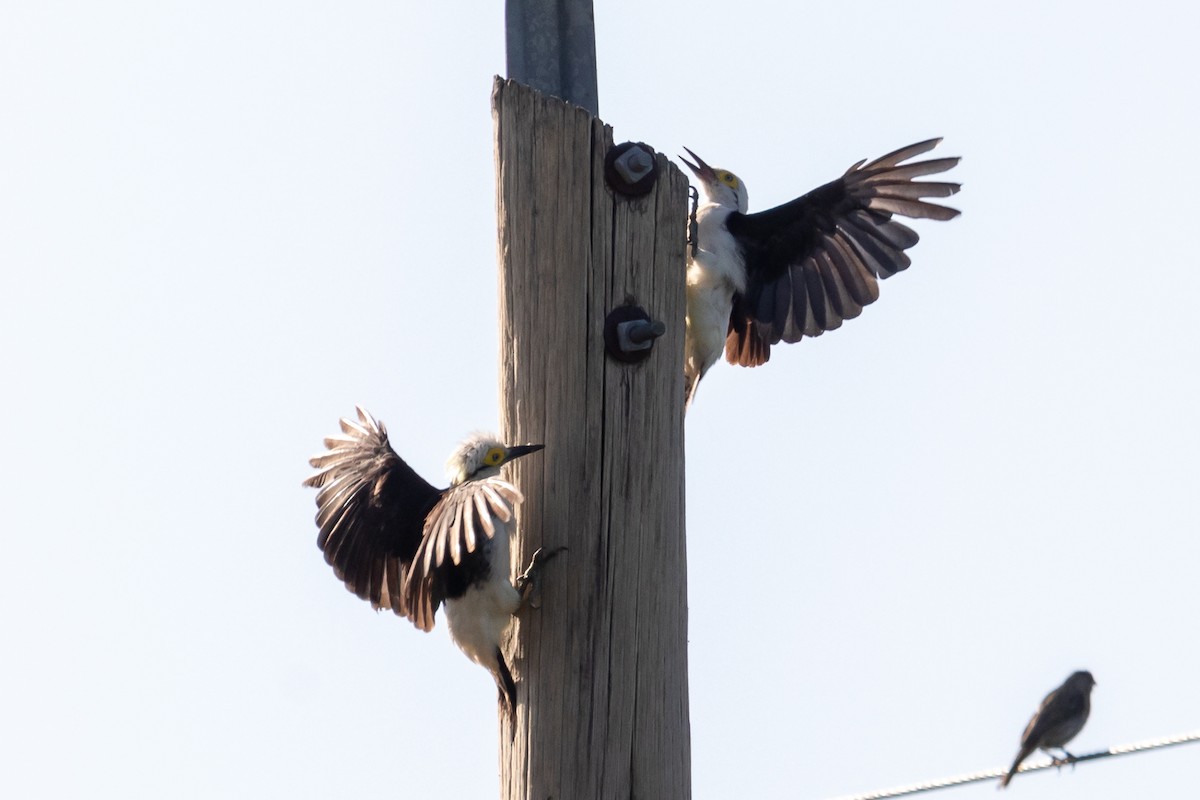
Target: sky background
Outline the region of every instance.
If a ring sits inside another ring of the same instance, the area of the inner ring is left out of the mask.
[[[0,5],[0,369],[3,373],[5,552],[0,611],[5,649],[0,695],[0,795],[31,798],[496,797],[495,686],[451,645],[443,625],[429,635],[356,599],[335,579],[317,549],[307,459],[357,402],[387,422],[397,451],[431,481],[463,433],[498,426],[494,186],[490,86],[504,67],[502,4],[381,2],[43,2]],[[776,351],[764,369],[713,368],[687,421],[692,757],[696,800],[825,798],[1006,765],[1038,700],[1075,668],[1096,674],[1092,720],[1071,748],[1080,752],[1200,728],[1196,525],[1200,339],[1195,335],[1197,158],[1195,10],[1180,4],[1033,3],[685,3],[599,2],[596,12],[600,112],[619,140],[642,140],[673,156],[685,146],[745,179],[754,211],[784,202],[840,174],[849,164],[934,135],[947,137],[938,154],[961,154],[959,220],[921,223],[912,269],[884,283],[880,300],[837,332]],[[1191,746],[1016,778],[1009,792],[1022,798],[1180,797],[1195,791],[1200,747]],[[726,602],[730,553],[748,541],[765,553],[738,604]],[[990,782],[937,795],[996,798]]]

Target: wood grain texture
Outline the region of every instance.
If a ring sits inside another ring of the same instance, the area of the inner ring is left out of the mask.
[[[508,800],[582,800],[603,799],[686,800],[691,795],[687,660],[687,626],[684,503],[683,372],[686,181],[680,170],[658,154],[659,177],[651,195],[631,199],[612,193],[603,180],[603,158],[612,141],[612,130],[583,110],[514,83],[497,79],[493,93],[496,145],[500,285],[501,401],[506,441],[546,443],[544,458],[515,461],[512,476],[526,496],[513,557],[522,565],[538,547],[569,547],[544,570],[541,610],[525,610],[512,627],[508,650],[519,685],[515,731],[501,719],[502,796]],[[637,365],[620,364],[604,355],[603,330],[606,314],[629,296],[668,327],[649,358]]]

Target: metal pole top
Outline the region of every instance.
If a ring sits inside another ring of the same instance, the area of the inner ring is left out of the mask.
[[[506,0],[506,34],[508,78],[586,109],[594,116],[598,116],[598,101],[595,38],[592,0]]]

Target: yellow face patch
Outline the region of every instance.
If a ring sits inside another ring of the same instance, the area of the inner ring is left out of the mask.
[[[738,188],[739,180],[734,174],[725,170],[718,170],[717,173],[718,179],[735,190]]]
[[[483,463],[488,466],[496,466],[501,464],[505,459],[506,453],[504,449],[498,447],[490,449],[484,458]]]

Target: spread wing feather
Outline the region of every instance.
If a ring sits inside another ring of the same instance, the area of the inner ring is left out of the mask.
[[[409,614],[401,588],[404,573],[420,546],[425,516],[443,494],[414,472],[391,448],[385,427],[360,407],[357,420],[341,419],[342,435],[325,438],[328,451],[309,460],[317,472],[304,481],[304,485],[317,488],[318,545],[337,575],[358,597],[370,601],[375,608],[388,608],[402,617]]]
[[[515,506],[523,500],[520,491],[512,484],[498,477],[492,477],[481,480],[470,481],[448,489],[427,516],[423,537],[402,590],[412,620],[417,627],[426,630],[432,629],[436,612],[445,598],[445,570],[456,565],[494,537],[496,530],[493,518],[507,523],[512,517]],[[484,532],[484,539],[478,536],[479,531]]]
[[[731,213],[725,225],[737,241],[745,261],[747,283],[744,295],[735,296],[726,343],[727,361],[753,367],[768,360],[770,344],[793,342],[839,327],[844,320],[854,318],[879,296],[878,281],[907,268],[912,263],[904,251],[918,243],[917,234],[892,216],[949,220],[960,212],[925,199],[949,197],[959,190],[957,182],[917,181],[913,178],[945,172],[960,162],[958,158],[937,158],[909,164],[901,163],[934,149],[941,139],[931,139],[899,149],[874,160],[857,162],[840,178],[784,205],[754,214]]]

